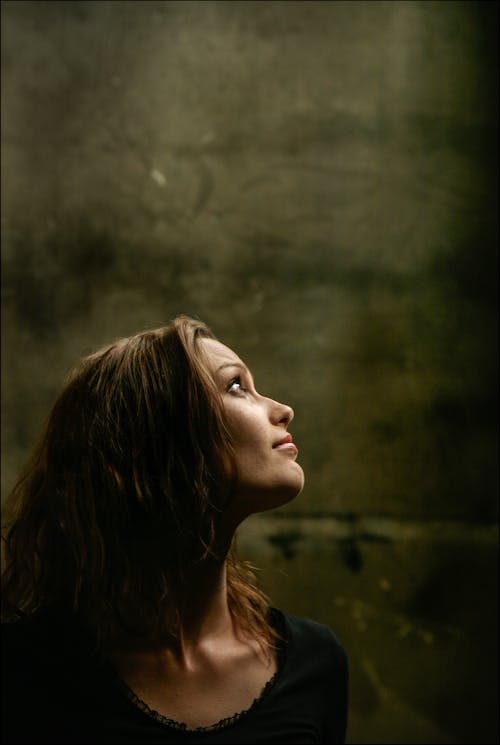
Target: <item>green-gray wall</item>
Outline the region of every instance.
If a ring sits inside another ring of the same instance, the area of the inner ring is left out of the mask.
[[[343,641],[351,663],[351,702],[348,740],[352,743],[498,743],[497,556],[498,441],[497,437],[498,231],[497,224],[498,4],[469,2],[207,2],[5,2],[2,7],[3,487],[7,494],[73,359],[119,336],[165,323],[180,312],[201,317],[250,364],[261,391],[292,404],[296,413],[292,428],[307,477],[304,492],[292,505],[250,519],[241,529],[240,552],[262,568],[261,581],[276,606],[329,624]]]

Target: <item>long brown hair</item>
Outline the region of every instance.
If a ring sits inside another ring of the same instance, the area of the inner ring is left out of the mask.
[[[98,646],[121,631],[145,636],[161,625],[165,607],[177,609],[169,619],[168,632],[178,637],[182,624],[179,601],[187,570],[213,553],[217,517],[231,498],[235,475],[233,451],[220,396],[205,364],[199,346],[199,338],[216,338],[204,323],[182,315],[166,326],[122,339],[81,360],[72,371],[51,412],[34,453],[8,500],[8,515],[3,536],[5,565],[2,581],[2,613],[7,621],[48,611],[71,614],[91,629]],[[228,605],[235,621],[270,651],[278,636],[268,621],[269,601],[258,587],[251,566],[237,557],[234,540],[227,556]]]

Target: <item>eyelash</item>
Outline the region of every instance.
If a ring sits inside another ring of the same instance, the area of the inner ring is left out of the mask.
[[[227,387],[227,391],[231,393],[233,392],[231,389],[234,384],[238,384],[240,388],[238,389],[242,392],[246,392],[245,393],[249,390],[241,385],[241,376],[237,376],[230,381]]]

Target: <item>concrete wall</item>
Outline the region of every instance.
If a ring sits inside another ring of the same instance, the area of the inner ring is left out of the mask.
[[[262,582],[277,606],[330,624],[346,645],[351,665],[350,743],[485,743],[498,741],[497,563],[498,543],[497,335],[498,331],[497,123],[498,119],[497,3],[471,2],[5,2],[2,8],[3,482],[7,492],[69,367],[76,357],[116,337],[164,323],[180,312],[200,316],[251,365],[260,390],[295,406],[293,429],[307,478],[303,496],[283,509],[250,519],[241,531],[241,552],[263,568]]]

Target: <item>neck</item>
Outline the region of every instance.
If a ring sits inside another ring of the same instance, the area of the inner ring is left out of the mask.
[[[232,622],[228,604],[227,591],[227,575],[226,558],[221,559],[208,559],[190,571],[187,577],[182,602],[181,619],[181,639],[185,645],[196,645],[206,639],[217,637],[226,633],[232,628]]]
[[[182,594],[177,599],[175,608],[166,607],[164,618],[179,617],[180,624],[179,633],[174,637],[170,634],[161,631],[151,634],[148,639],[139,641],[123,637],[116,639],[112,649],[118,654],[133,652],[149,655],[167,654],[175,659],[179,667],[189,667],[190,661],[197,655],[217,643],[229,643],[236,638],[237,634],[229,608],[227,586],[227,556],[235,530],[221,532],[225,537],[218,540],[213,555],[207,558],[190,568],[182,583]],[[170,625],[165,622],[165,629]]]
[[[191,650],[207,649],[214,643],[234,640],[238,635],[229,609],[227,583],[227,558],[238,522],[230,513],[226,513],[218,524],[217,537],[212,555],[190,569],[186,578],[182,603],[182,615],[180,635],[176,645],[180,658],[185,658]]]

